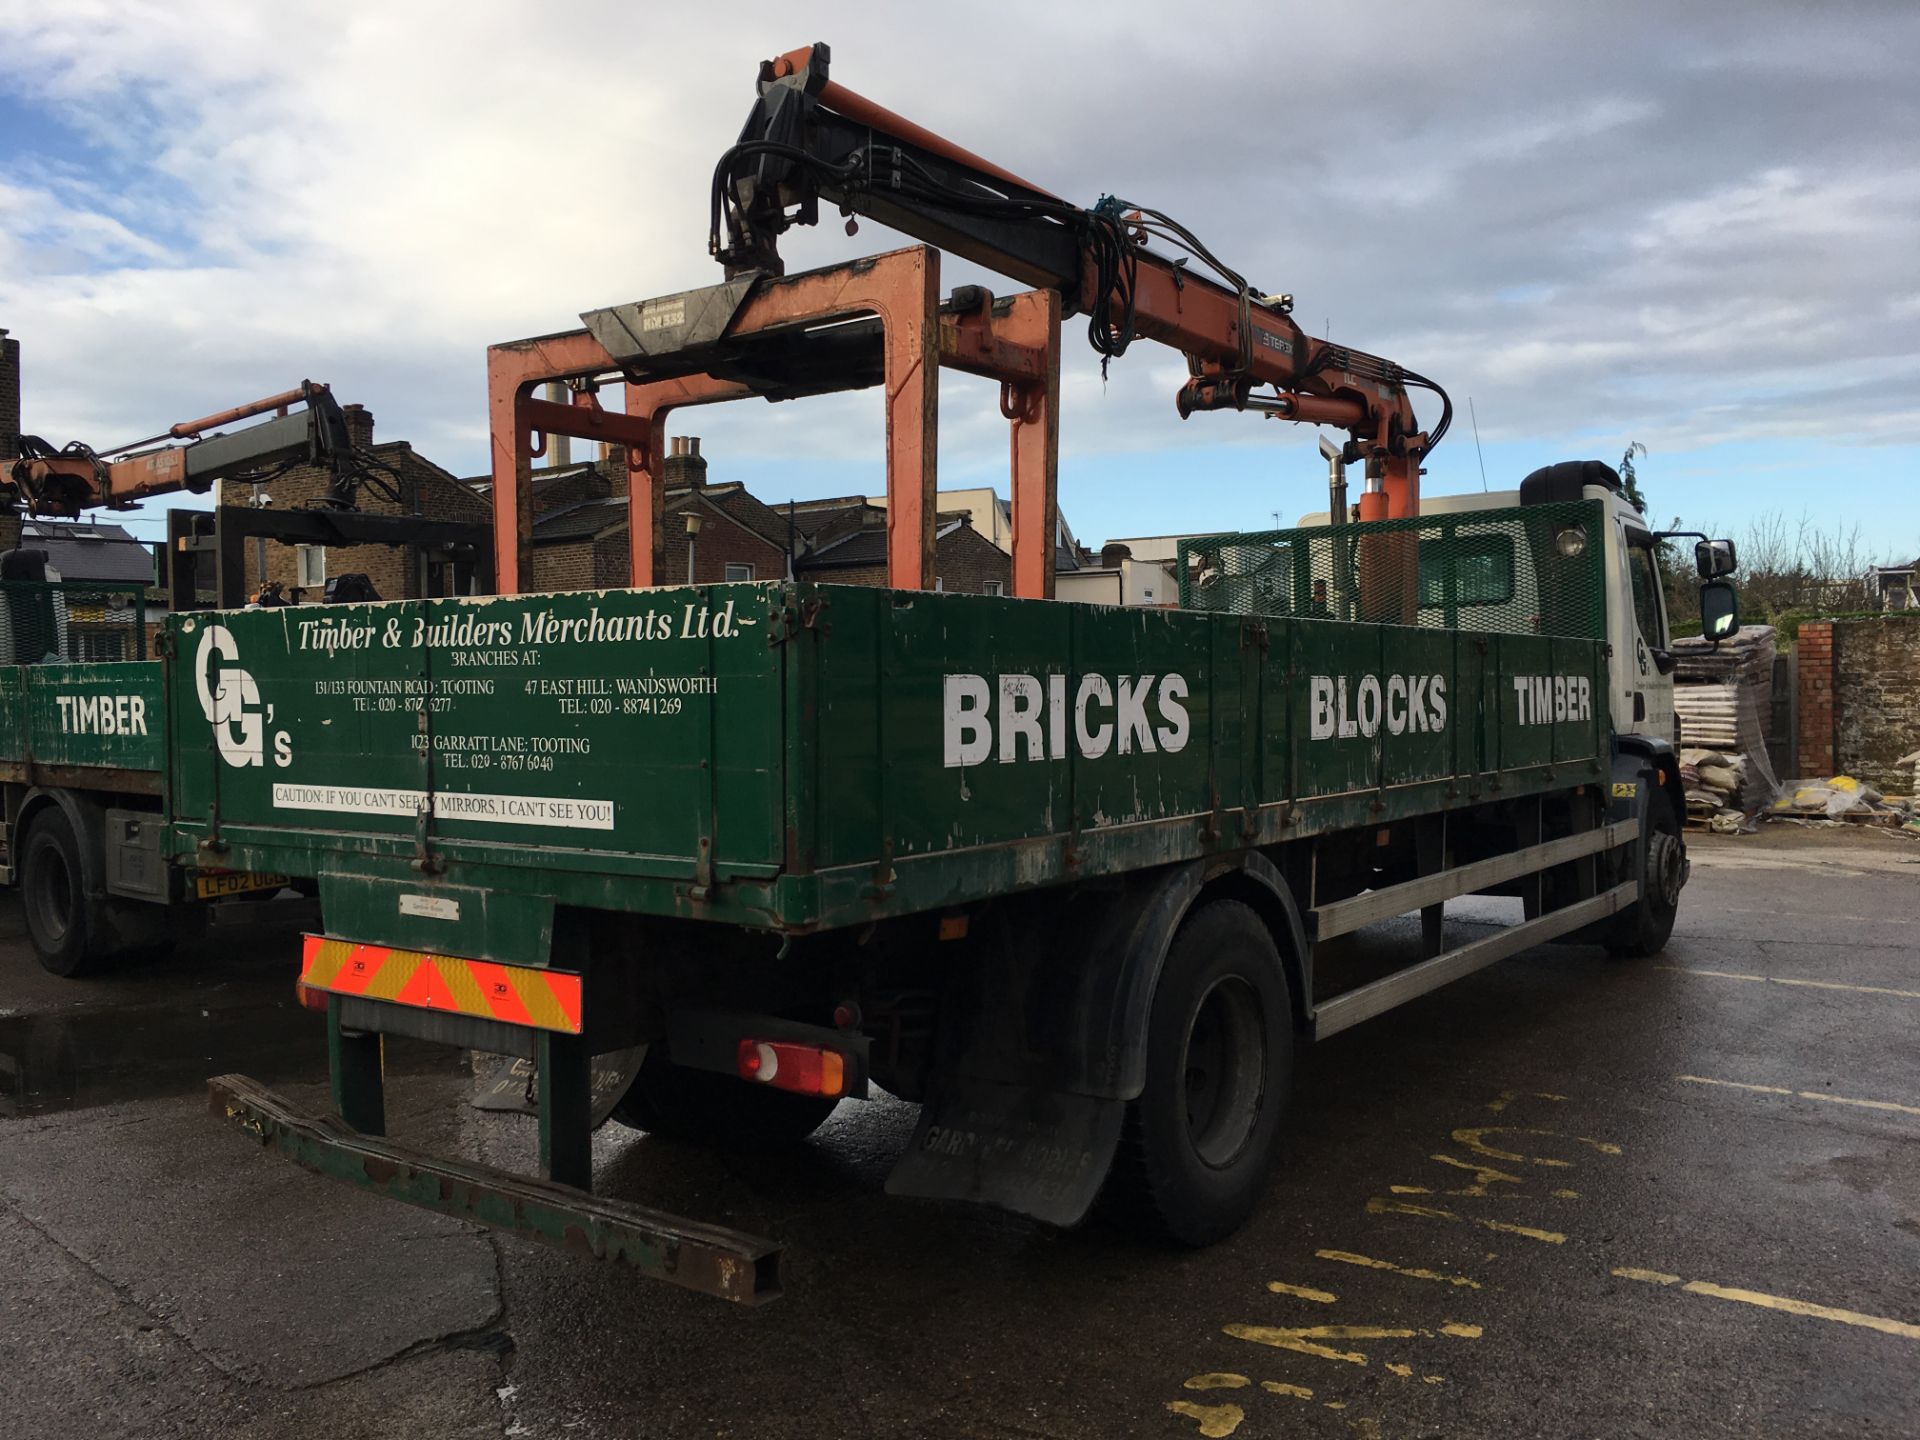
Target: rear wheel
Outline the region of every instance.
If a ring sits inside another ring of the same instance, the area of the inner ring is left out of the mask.
[[[1270,934],[1252,909],[1239,901],[1210,902],[1184,922],[1171,944],[1158,982],[1148,1023],[1146,1084],[1129,1109],[1108,1193],[1136,1229],[1176,1243],[1199,1247],[1224,1238],[1245,1223],[1264,1188],[1290,1083],[1294,1043],[1291,1000],[1284,969]]]
[[[54,975],[72,979],[98,967],[103,960],[104,920],[100,904],[87,899],[79,845],[67,815],[55,805],[42,811],[31,823],[22,852],[21,878],[25,916],[30,940],[43,967]]]
[[[612,1107],[611,1118],[630,1128],[725,1149],[768,1151],[791,1147],[806,1139],[833,1113],[839,1099],[798,1094],[744,1081],[729,1075],[672,1065],[659,1048],[653,1049],[623,1098]]]
[[[1678,818],[1665,790],[1651,784],[1640,882],[1640,899],[1613,919],[1604,944],[1611,955],[1623,958],[1645,958],[1658,953],[1669,939],[1676,920],[1680,893],[1686,877],[1685,849]]]

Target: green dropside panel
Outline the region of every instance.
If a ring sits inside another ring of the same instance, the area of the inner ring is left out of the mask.
[[[1159,611],[868,588],[741,585],[259,611],[174,619],[174,853],[207,844],[231,867],[322,875],[361,938],[536,959],[557,902],[787,929],[831,926],[1596,780],[1605,774],[1604,647],[1593,640],[1212,612]],[[470,928],[491,913],[497,944]]]
[[[75,767],[160,773],[166,759],[165,714],[160,661],[128,661],[104,663],[51,663],[0,668],[0,761],[47,767]]]
[[[297,874],[360,864],[359,857],[412,852],[425,841],[444,857],[529,873],[556,867],[597,874],[687,874],[698,864],[726,873],[771,874],[781,856],[782,683],[779,651],[769,643],[769,585],[572,594],[258,610],[177,617],[170,622],[178,657],[171,701],[181,740],[174,753],[175,816],[195,837],[279,849]]]

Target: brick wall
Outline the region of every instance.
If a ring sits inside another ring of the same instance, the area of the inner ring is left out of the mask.
[[[18,457],[18,439],[22,426],[20,347],[18,340],[9,337],[6,330],[0,328],[0,461]]]
[[[1850,774],[1889,793],[1910,794],[1914,780],[1912,768],[1893,763],[1920,748],[1920,615],[1890,615],[1879,618],[1832,624],[1833,772]]]
[[[1795,749],[1794,778],[1824,776],[1835,774],[1834,723],[1833,622],[1803,622],[1796,641],[1799,677],[1798,704],[1798,734]]]
[[[18,456],[18,440],[22,426],[20,344],[0,328],[0,461],[10,460]],[[0,514],[0,551],[16,548],[19,542],[21,523],[19,516]]]

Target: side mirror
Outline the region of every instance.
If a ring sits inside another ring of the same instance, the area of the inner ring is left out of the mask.
[[[1731,539],[1701,540],[1695,547],[1695,556],[1697,573],[1701,579],[1710,581],[1731,573],[1737,568],[1737,557],[1734,543]]]
[[[1732,584],[1719,580],[1712,580],[1700,586],[1700,604],[1704,637],[1715,644],[1734,636],[1740,629],[1736,593]]]

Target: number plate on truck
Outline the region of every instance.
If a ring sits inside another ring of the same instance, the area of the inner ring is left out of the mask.
[[[196,897],[200,899],[216,899],[244,893],[279,890],[290,883],[290,877],[284,874],[211,871],[198,871],[194,880]]]
[[[578,1035],[582,1032],[583,1014],[581,976],[573,973],[454,957],[314,935],[305,936],[300,984],[309,989]]]

